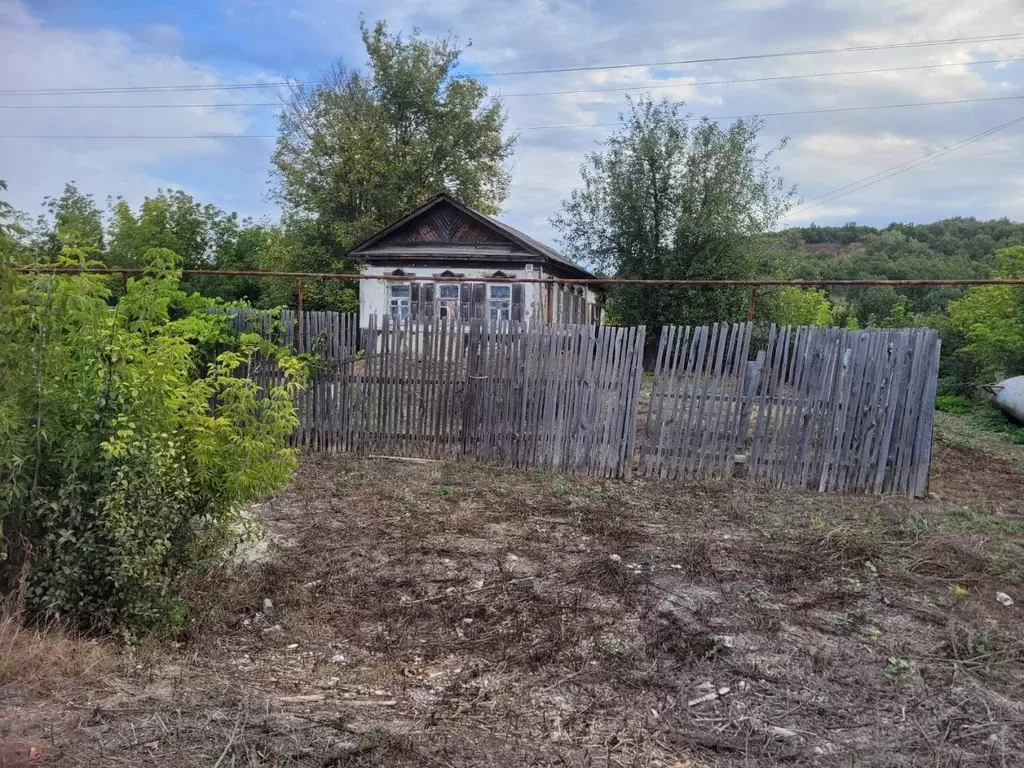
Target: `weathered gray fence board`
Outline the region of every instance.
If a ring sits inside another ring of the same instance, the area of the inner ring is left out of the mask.
[[[693,329],[664,328],[658,350],[647,423],[642,430],[639,467],[644,475],[677,478],[719,478],[731,475],[737,453],[745,460],[748,478],[771,487],[794,486],[841,492],[926,494],[930,459],[933,403],[936,386],[939,344],[936,332],[925,329],[848,331],[830,328],[768,329],[766,346],[750,361],[753,328],[749,325],[718,325]]]
[[[291,443],[307,451],[342,450],[429,457],[464,457],[516,466],[541,466],[623,478],[632,472],[644,339],[643,329],[597,328],[590,326],[549,326],[531,329],[519,322],[504,321],[488,325],[479,319],[467,324],[445,320],[422,321],[373,319],[363,335],[364,359],[358,362],[351,351],[358,336],[352,316],[335,317],[330,313],[304,314],[302,342],[314,355],[314,369],[305,391],[296,399],[300,424]]]

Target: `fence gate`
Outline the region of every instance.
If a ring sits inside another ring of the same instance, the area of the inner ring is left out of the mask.
[[[827,491],[924,495],[927,491],[934,401],[940,345],[937,333],[931,329],[850,331],[831,328],[770,328],[758,334],[750,323],[695,328],[671,326],[662,329],[648,416],[641,441],[640,466],[643,475],[686,479],[730,476],[745,463],[748,477],[768,486],[801,486]]]

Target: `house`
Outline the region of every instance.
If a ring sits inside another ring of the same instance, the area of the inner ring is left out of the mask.
[[[385,280],[361,280],[360,285],[360,327],[367,328],[371,316],[401,318],[445,318],[507,320],[555,323],[600,323],[603,294],[598,286],[535,282],[515,283],[493,281],[504,279],[594,278],[595,276],[552,249],[516,229],[474,209],[446,194],[440,194],[352,249],[349,255],[364,265],[363,274],[428,278],[466,278],[458,283],[426,279],[405,281]]]

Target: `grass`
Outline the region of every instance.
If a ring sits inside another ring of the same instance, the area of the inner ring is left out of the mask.
[[[35,694],[52,695],[64,688],[96,685],[116,667],[117,653],[110,644],[81,637],[66,631],[57,624],[41,626],[26,626],[24,615],[16,599],[9,599],[0,603],[0,689],[28,691]]]
[[[1010,442],[1019,445],[1024,445],[1024,426],[1013,423],[1003,412],[991,405],[986,404],[978,407],[971,413],[973,422],[986,431],[1002,436]]]
[[[1000,411],[989,403],[975,403],[967,410],[939,408],[936,414],[936,433],[946,442],[960,446],[971,451],[1011,460],[1019,466],[1024,468],[1024,428],[1014,424]]]
[[[936,396],[935,405],[936,410],[941,412],[962,414],[970,412],[975,408],[975,404],[968,398],[961,395],[940,395]]]

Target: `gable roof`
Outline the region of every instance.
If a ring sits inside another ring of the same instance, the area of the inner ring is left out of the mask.
[[[584,278],[594,278],[593,274],[553,249],[513,227],[474,209],[446,193],[440,193],[411,212],[355,246],[349,252],[350,256],[359,257],[365,254],[377,244],[402,228],[440,205],[447,204],[499,236],[538,258],[542,262],[547,262],[572,274]],[[428,242],[419,246],[429,246]]]

